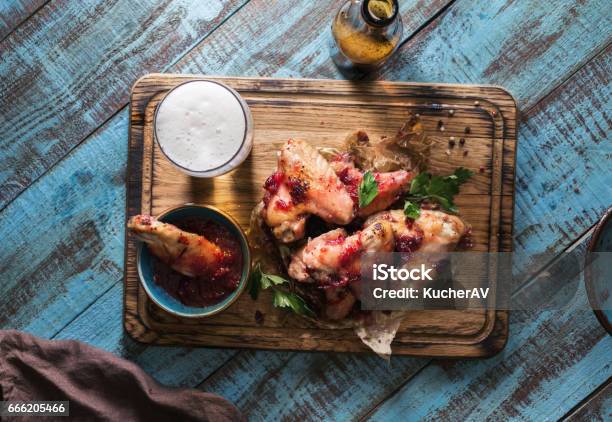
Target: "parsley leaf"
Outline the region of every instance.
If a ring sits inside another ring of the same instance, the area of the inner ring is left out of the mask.
[[[363,176],[363,178],[358,188],[359,206],[361,208],[368,206],[375,198],[378,194],[378,184],[375,179],[373,174],[368,170]]]
[[[259,262],[254,269],[249,282],[249,292],[254,301],[258,296],[260,290],[265,290],[271,287],[284,284],[289,282],[289,281],[279,276],[271,274],[264,273],[261,269]]]
[[[297,314],[304,315],[312,317],[316,316],[314,312],[310,309],[302,297],[294,293],[276,289],[274,291],[273,303],[274,307],[289,308]]]
[[[410,194],[415,196],[422,195],[427,195],[427,188],[426,188],[429,183],[431,175],[425,172],[419,174],[412,180],[410,190]]]
[[[404,214],[408,217],[412,219],[417,219],[420,215],[420,209],[419,205],[413,203],[407,200],[406,199],[404,206]]]
[[[452,178],[456,178],[456,179],[459,185],[460,184],[465,183],[474,173],[470,170],[466,169],[462,167],[458,167],[455,171],[453,175],[447,177]]]
[[[452,174],[448,176],[433,176],[428,173],[422,173],[416,176],[411,183],[408,197],[404,209],[406,215],[413,219],[409,214],[419,216],[414,211],[415,203],[419,204],[425,200],[431,200],[439,203],[442,208],[448,211],[455,213],[458,211],[456,206],[453,201],[454,196],[458,194],[460,185],[466,182],[474,173],[470,170],[460,167]]]
[[[257,299],[260,290],[265,290],[272,287],[273,293],[273,305],[276,307],[289,308],[298,314],[314,317],[315,313],[309,308],[304,299],[295,293],[279,289],[275,286],[291,283],[282,277],[276,275],[264,273],[258,263],[253,272],[249,282],[249,292],[254,301]]]
[[[261,289],[261,276],[262,274],[259,262],[254,269],[250,277],[249,282],[249,293],[252,299],[255,300],[258,298],[259,292]]]
[[[265,290],[272,286],[286,284],[284,283],[289,283],[289,281],[279,276],[268,274],[261,272],[261,288]]]

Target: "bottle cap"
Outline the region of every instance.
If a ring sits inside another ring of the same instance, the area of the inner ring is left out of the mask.
[[[362,16],[367,23],[373,26],[382,27],[387,25],[396,18],[399,9],[397,0],[363,0],[361,11]]]

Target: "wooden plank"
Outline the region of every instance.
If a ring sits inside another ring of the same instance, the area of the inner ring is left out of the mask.
[[[557,0],[554,7],[543,7],[539,0],[527,0],[516,2],[505,0],[492,0],[484,2],[456,2],[440,17],[403,46],[397,55],[375,77],[393,80],[408,80],[417,82],[488,83],[503,86],[514,94],[520,109],[529,108],[590,59],[612,40],[612,17],[606,2],[595,0]]]
[[[605,383],[592,394],[588,398],[586,402],[582,403],[570,413],[563,418],[564,421],[604,421],[612,419],[612,378],[609,378]]]
[[[299,353],[256,351],[244,351],[199,386],[201,390],[219,394],[231,401],[252,420],[356,420],[360,414],[366,413],[381,395],[385,396],[389,394],[408,377],[413,375],[428,361],[423,358],[393,357],[390,364],[378,357],[328,353]]]
[[[389,417],[393,403],[403,403],[415,391],[435,391],[435,408],[430,398],[415,403],[415,415],[442,418],[452,410],[465,418],[481,418],[492,412],[495,419],[520,416],[528,419],[549,414],[552,419],[561,416],[583,397],[577,391],[585,394],[608,377],[612,369],[609,364],[610,337],[604,334],[585,301],[584,292],[581,288],[581,302],[565,312],[543,312],[539,314],[511,313],[511,333],[506,351],[500,357],[463,367],[445,363],[428,367],[411,380],[401,392],[402,398],[388,400],[372,418]],[[609,186],[612,157],[607,134],[610,130],[610,75],[612,51],[609,47],[575,74],[540,103],[525,114],[523,128],[528,128],[530,144],[547,151],[546,158],[534,151],[536,163],[520,161],[523,144],[519,143],[518,172],[530,170],[538,174],[528,175],[526,180],[539,181],[528,186],[517,182],[517,227],[531,220],[545,223],[551,229],[546,238],[539,238],[537,231],[529,230],[515,242],[518,269],[528,266],[537,250],[557,251],[565,248],[570,241],[595,222],[611,201]],[[569,214],[573,220],[573,235],[562,235],[550,221],[563,222]],[[572,180],[567,181],[563,176],[575,166],[580,190],[576,194]],[[561,180],[561,187],[551,194],[545,180]],[[575,148],[589,150],[589,160],[576,153]],[[567,389],[562,391],[553,380],[562,378]],[[501,377],[489,381],[493,375],[503,373],[508,381]],[[532,197],[525,202],[525,191]],[[538,374],[545,374],[543,381]],[[583,249],[586,238],[581,241]]]
[[[504,352],[488,360],[472,361],[434,362],[416,375],[396,394],[386,401],[369,416],[369,420],[393,420],[408,413],[418,419],[444,420],[449,418],[506,420],[513,417],[530,420],[557,419],[563,415],[592,390],[612,376],[609,354],[612,344],[612,339],[599,324],[588,305],[584,289],[579,289],[577,298],[571,305],[558,310],[516,311],[511,312],[512,334]]]
[[[10,288],[0,302],[7,305],[0,319],[0,326],[27,330],[42,336],[50,336],[86,308],[112,283],[120,279],[124,259],[118,251],[122,248],[123,234],[117,233],[108,225],[125,219],[123,214],[109,219],[105,213],[106,206],[116,214],[122,206],[120,197],[124,195],[123,186],[117,187],[117,180],[124,180],[119,176],[125,167],[125,153],[116,153],[125,149],[126,124],[126,108],[98,131],[108,137],[95,135],[88,137],[89,146],[84,150],[79,149],[49,175],[30,193],[13,206],[3,210],[0,214],[10,222],[20,215],[35,216],[40,225],[49,228],[44,237],[45,243],[36,241],[38,249],[28,249],[25,244],[41,235],[30,225],[26,226],[33,230],[20,229],[20,225],[2,226],[0,230],[7,246],[0,255],[1,268],[8,268],[2,275],[3,286],[5,277]],[[91,65],[96,61],[93,55],[86,58],[92,62],[79,62],[78,51],[90,51],[79,46],[86,44],[97,45],[96,53],[103,55],[104,48],[111,48],[111,44],[98,45],[91,39],[99,26],[113,26],[114,15],[130,5],[115,9],[107,5],[98,11],[99,16],[88,18],[75,29],[74,16],[79,15],[79,7],[86,7],[87,3],[80,3],[79,6],[58,4],[53,10],[47,10],[38,17],[36,23],[26,25],[19,36],[14,35],[2,44],[20,47],[18,55],[30,55],[29,51],[39,44],[38,54],[41,58],[48,54],[54,38],[46,39],[45,22],[49,21],[77,32],[74,49],[53,60],[53,66],[59,69],[66,67],[65,61],[72,61],[87,69],[87,63]],[[170,57],[169,52],[179,56],[178,46],[187,46],[188,41],[171,38],[172,46],[168,47],[164,43],[170,41],[161,39],[148,50],[139,55],[136,46],[143,42],[135,35],[132,44],[119,44],[129,51],[135,52],[130,60],[142,60],[147,57],[148,63],[135,62],[128,70],[131,74],[123,73],[118,86],[106,84],[95,74],[86,75],[88,79],[79,79],[68,84],[64,78],[56,83],[63,83],[62,92],[85,91],[90,88],[97,92],[95,87],[85,88],[84,82],[98,81],[105,95],[111,95],[113,86],[117,98],[106,101],[113,104],[125,104],[127,100],[128,86],[139,76]],[[55,247],[73,243],[74,234],[83,228],[78,224],[93,221],[103,226],[95,229],[105,234],[102,239],[92,238],[90,231],[86,232],[90,254],[74,265],[68,260],[61,259],[63,252]],[[41,116],[38,120],[44,121],[45,134],[61,133],[63,139],[72,137],[74,142],[62,142],[62,144],[75,144],[88,129],[73,136],[72,131],[90,127],[94,120],[74,125],[80,113],[67,112],[68,124],[59,118],[59,112],[54,114]],[[163,26],[165,18],[182,16],[186,5],[176,1],[173,6],[166,8],[149,20],[153,23],[144,29],[149,38],[158,35],[158,26]],[[419,17],[426,20],[426,11],[433,13],[437,10],[435,6],[443,3],[434,1],[424,4],[415,2],[404,2],[402,6],[406,17],[414,17],[411,21],[415,28],[420,25]],[[94,184],[88,185],[78,177],[83,160],[95,168],[94,157],[104,156],[107,161],[99,162],[101,166],[114,165],[112,172],[103,167],[92,172],[98,176]],[[41,82],[40,77],[22,81],[28,85],[22,88],[20,98],[37,97],[36,90],[56,86],[46,80]],[[304,10],[308,22],[314,26],[326,27],[327,23],[320,19],[321,15],[310,13],[319,10],[312,2],[304,1],[298,3],[295,10]],[[268,26],[262,8],[268,6],[260,2],[243,15],[240,27],[245,28],[245,20],[256,14],[258,25]],[[187,27],[212,27],[206,25],[204,17],[200,16],[195,19],[190,18],[185,21],[175,20],[180,29]],[[18,168],[19,154],[15,155],[7,149],[2,162],[10,172]],[[66,209],[62,206],[61,193],[81,201],[72,209]],[[9,107],[3,102],[9,96],[0,98],[0,108],[15,111],[19,102],[12,102]],[[210,23],[217,24],[235,9],[227,8]],[[74,279],[81,280],[86,278],[95,279],[96,283],[86,286],[77,282],[67,283]],[[140,6],[138,11],[127,14],[138,20],[147,11]],[[45,279],[41,276],[31,277],[31,268],[44,269]],[[47,209],[66,211],[68,217],[46,213]],[[13,63],[20,70],[9,80],[1,79],[11,84],[25,70]],[[95,101],[90,104],[80,104],[80,111],[101,105]],[[151,58],[151,51],[155,51],[155,45],[164,57],[153,56],[158,63]],[[47,195],[55,192],[56,197],[50,209]],[[278,14],[288,6],[277,4],[273,12]],[[0,74],[4,74],[8,61],[0,63]],[[30,163],[36,162],[29,153],[23,159]],[[107,116],[99,110],[92,113],[101,118]],[[91,211],[88,207],[95,203],[100,209]],[[9,123],[9,112],[0,123]],[[292,31],[292,25],[283,26],[284,31]],[[48,101],[46,93],[40,95],[41,101]],[[55,126],[62,126],[62,131],[50,130]],[[52,289],[44,280],[54,281]],[[125,34],[113,33],[109,36],[118,37]],[[328,56],[323,56],[318,59],[324,63]],[[8,192],[4,185],[0,195]],[[112,240],[105,236],[108,232],[112,233]],[[32,136],[46,138],[37,132]],[[114,108],[106,108],[108,115]],[[63,191],[55,191],[61,184]],[[100,214],[105,218],[98,222]],[[29,176],[23,187],[31,180]],[[33,114],[23,111],[22,115]],[[263,34],[262,41],[269,34]],[[45,201],[37,203],[37,198]],[[84,111],[85,116],[92,114]],[[72,181],[67,184],[63,179]],[[95,190],[100,189],[102,196]],[[13,130],[5,132],[15,134]],[[120,58],[122,51],[117,51]],[[18,251],[25,251],[19,256]],[[140,26],[128,25],[135,28]],[[58,70],[57,74],[64,74]],[[77,263],[80,267],[75,269]]]
[[[260,54],[257,59],[253,59],[250,63],[255,70],[250,70],[251,74],[256,74],[256,69],[268,62],[275,60],[273,55]],[[68,221],[62,221],[63,225],[57,225],[58,234],[54,236],[53,241],[67,237],[66,233],[69,233],[73,228]],[[584,56],[581,52],[581,49],[575,49],[565,63],[569,63],[570,67],[575,63],[584,60]],[[265,23],[265,16],[261,16],[258,20],[246,21],[234,25],[256,30],[259,21],[260,22]],[[307,377],[302,384],[302,389],[297,391],[295,394],[313,389],[317,382],[316,378]],[[30,203],[37,211],[36,215],[44,215],[45,204],[42,202],[37,202],[34,198],[30,198]],[[445,73],[437,76],[436,79],[441,80],[450,80],[456,70],[455,68],[446,69]],[[551,251],[559,250],[566,245],[555,244],[556,237],[552,237],[548,243],[552,246]],[[551,212],[548,218],[552,220],[566,211],[558,208]],[[596,197],[594,193],[590,190],[586,192],[582,202],[587,203],[592,199]],[[120,313],[120,304],[115,303],[114,308],[106,311],[109,315]],[[576,127],[587,127],[592,126],[592,120],[586,123],[578,121],[573,125]],[[91,200],[97,195],[91,191],[83,195],[83,201]],[[227,34],[224,38],[219,32],[218,37],[218,45],[222,45],[227,44]],[[354,379],[342,381],[341,386],[347,389],[354,381]],[[598,188],[594,185],[592,190],[598,193],[604,192],[605,185]],[[537,66],[537,63],[527,61],[524,65],[528,70],[531,67]],[[542,139],[546,137],[546,133],[539,133],[535,139]],[[112,142],[118,139],[109,135],[106,139],[107,142]],[[102,154],[104,150],[102,147],[97,150],[89,152],[92,153]],[[78,168],[78,161],[76,160],[69,164],[74,168],[72,169]],[[365,398],[371,402],[375,402],[377,395]],[[351,401],[343,404],[344,407],[349,408],[354,405]],[[586,226],[588,222],[582,220],[577,228]],[[80,187],[76,184],[69,188],[77,192]],[[257,45],[257,37],[253,34],[253,45]],[[293,74],[301,75],[299,69],[292,70]],[[526,234],[524,241],[525,243],[529,243],[529,234]],[[50,184],[46,184],[46,189],[52,189],[54,185]],[[45,221],[54,223],[57,221],[50,217],[50,219]],[[556,48],[555,43],[551,43],[551,49],[554,50]],[[21,207],[27,207],[28,204],[22,202]],[[358,395],[355,400],[363,399],[364,398]],[[122,246],[119,239],[117,242],[119,248]],[[220,65],[208,64],[212,68]],[[478,72],[474,73],[474,77],[478,79]],[[307,354],[302,354],[295,359],[300,359],[300,356],[309,355]],[[325,56],[322,52],[316,57]],[[593,97],[597,98],[597,93],[593,93]],[[194,365],[200,365],[200,362],[194,362]],[[456,49],[461,46],[456,44],[454,47]],[[537,239],[537,235],[533,234],[530,235]],[[332,394],[337,390],[335,389],[329,392]],[[286,37],[285,40],[291,40],[291,37]],[[520,21],[521,17],[518,15],[517,20]],[[485,34],[485,36],[491,36],[494,34]],[[108,189],[108,187],[104,188],[100,187],[100,189]],[[519,224],[521,220],[517,220],[517,224]],[[505,33],[512,33],[510,30]],[[525,145],[524,141],[520,146]],[[251,390],[247,390],[247,395]],[[308,76],[307,74],[303,74],[303,76]],[[199,60],[204,63],[203,59]],[[529,72],[525,73],[534,75]],[[333,409],[328,412],[332,413]],[[99,186],[107,186],[102,184]],[[582,209],[579,206],[578,210]],[[32,312],[32,307],[29,311]],[[570,28],[564,27],[568,30]],[[195,69],[191,71],[198,71]],[[13,216],[19,214],[12,214]],[[283,74],[280,71],[278,73]],[[580,205],[579,203],[574,205]],[[35,237],[31,237],[33,240]],[[67,294],[71,294],[69,291]],[[596,16],[594,18],[596,21]],[[598,34],[593,35],[598,36]],[[283,376],[279,374],[278,376]]]
[[[569,76],[610,40],[608,28],[609,14],[604,11],[600,2],[589,1],[576,6],[572,0],[565,1],[553,12],[558,21],[551,20],[536,1],[515,2],[506,8],[506,1],[499,0],[474,7],[473,3],[457,2],[428,27],[404,45],[398,57],[386,66],[376,77],[394,80],[413,80],[425,82],[442,81],[456,81],[464,83],[486,82],[503,85],[509,81],[515,81],[516,85],[508,87],[525,110],[536,103],[550,88]],[[240,57],[241,49],[233,45],[244,46],[242,40],[249,36],[238,36],[236,44],[228,43],[223,31],[212,35],[207,42],[191,51],[184,62],[179,63],[174,70],[178,72],[220,74],[238,72],[247,75],[258,75],[258,69],[263,69],[263,74],[273,76],[309,76],[317,70],[323,77],[334,76],[320,65],[310,66],[311,60],[306,61],[304,70],[297,72],[291,67],[289,72],[281,70],[270,72],[269,68],[278,69],[273,55],[265,55],[254,51],[259,43],[246,43],[248,51],[253,51],[255,56]],[[247,6],[225,24],[225,29],[241,33],[239,28],[248,23],[253,26],[266,15],[249,12],[253,9]],[[539,227],[520,226],[521,221],[517,219],[514,233],[533,232],[534,242],[529,243],[532,251],[547,252],[551,237],[539,235]],[[520,59],[512,66],[506,66],[493,73],[488,72],[501,60],[509,61],[500,45],[512,46],[512,51],[532,52],[531,56]],[[523,149],[533,155],[538,153],[540,146],[532,142],[530,136],[518,145],[520,161]],[[568,208],[582,210],[589,201],[585,196],[575,197],[568,195]],[[285,39],[269,28],[268,39]],[[551,28],[555,28],[556,36],[551,38],[544,37]],[[529,31],[515,30],[517,21],[521,29],[530,24]],[[532,45],[533,38],[544,41],[536,46]],[[592,28],[600,28],[600,32],[592,33]],[[517,211],[522,209],[517,197]],[[490,18],[490,24],[475,24],[475,22],[488,22]],[[462,42],[447,42],[458,38]],[[213,56],[220,60],[208,60]],[[492,26],[497,31],[489,31]],[[319,48],[317,56],[322,55]],[[242,16],[249,18],[241,21]]]
[[[612,87],[611,83],[612,57],[612,44],[574,75],[571,80],[558,87],[550,96],[522,115],[518,137],[525,140],[519,147],[517,159],[517,180],[515,242],[516,255],[521,265],[515,266],[516,275],[529,270],[532,263],[538,263],[541,254],[556,250],[570,243],[596,222],[612,202],[612,196],[609,187],[612,183],[612,144],[609,133],[612,129]]]
[[[46,0],[11,0],[0,3],[0,40],[4,39],[9,34],[23,22],[39,8],[46,3]]]
[[[466,184],[466,193],[460,197],[460,204],[472,202],[474,206],[463,208],[463,215],[467,221],[484,222],[472,226],[473,240],[482,251],[511,251],[498,246],[498,237],[511,234],[511,226],[499,226],[503,212],[512,221],[512,186],[508,200],[502,203],[502,162],[507,162],[512,172],[514,133],[506,129],[502,122],[513,122],[515,118],[514,100],[503,90],[491,87],[374,82],[361,83],[326,80],[252,78],[216,78],[237,90],[249,105],[255,123],[253,152],[240,170],[215,179],[196,181],[173,168],[157,148],[153,138],[152,122],[158,102],[168,90],[195,77],[174,75],[153,74],[140,79],[133,89],[131,100],[129,162],[127,178],[128,213],[156,215],[177,204],[190,202],[211,204],[227,211],[234,209],[241,212],[232,214],[243,227],[248,227],[251,211],[261,199],[263,182],[276,168],[275,152],[285,139],[298,138],[317,146],[342,147],[342,140],[357,128],[364,128],[374,137],[392,135],[391,128],[400,128],[410,112],[420,113],[426,127],[435,132],[441,118],[447,118],[449,108],[456,112],[448,122],[449,128],[474,127],[470,157],[459,154],[447,155],[448,138],[432,151],[431,170],[437,174],[448,174],[461,165],[476,170],[485,164],[490,170]],[[135,339],[156,344],[193,345],[233,347],[351,352],[368,350],[351,330],[329,330],[320,328],[300,318],[287,318],[285,312],[272,306],[271,296],[264,294],[256,304],[244,294],[225,312],[202,321],[171,316],[154,306],[141,288],[136,263],[136,241],[130,232],[126,249],[125,302],[126,329]],[[505,312],[483,311],[413,312],[401,325],[393,345],[394,353],[427,356],[478,357],[497,353],[506,341],[507,329]],[[267,315],[263,323],[255,323],[255,309]],[[504,145],[512,158],[499,157]],[[482,105],[475,108],[473,98],[479,98]],[[330,134],[326,138],[321,129]]]
[[[452,415],[461,419],[487,419],[502,420],[513,418],[532,420],[554,420],[564,415],[575,403],[579,402],[612,373],[608,352],[612,339],[598,323],[590,309],[579,275],[574,281],[579,288],[566,284],[560,287],[558,281],[547,268],[539,277],[528,284],[517,295],[533,295],[543,289],[554,292],[558,307],[525,311],[512,311],[511,316],[513,334],[504,352],[492,359],[484,361],[436,362],[422,371],[396,394],[404,398],[392,397],[369,415],[372,420],[386,420],[395,412],[409,412],[417,418],[434,419],[445,419]],[[591,234],[587,233],[572,247],[573,253],[584,254]],[[556,379],[561,377],[573,381],[560,387]],[[573,294],[577,295],[568,305],[563,298]],[[412,394],[418,390],[422,396]],[[404,403],[399,407],[393,407],[398,403]],[[409,396],[412,401],[403,400]]]
[[[245,351],[211,376],[199,388],[205,391],[212,391],[229,398],[254,419],[266,418],[283,419],[291,417],[309,419],[309,413],[315,419],[346,420],[355,419],[381,400],[381,392],[388,394],[417,372],[427,362],[401,357],[392,357],[390,366],[378,361],[384,367],[379,371],[375,362],[344,362],[342,354],[323,358],[318,354],[290,355]],[[527,348],[527,351],[504,351],[494,359],[498,363],[495,370],[490,369],[478,382],[469,382],[469,388],[478,390],[451,398],[453,405],[461,407],[464,402],[469,406],[475,406],[485,393],[495,395],[494,387],[485,382],[496,373],[496,388],[520,388],[525,395],[532,384],[523,379],[505,384],[506,380],[518,377],[537,377],[539,373],[548,371],[548,382],[542,383],[549,391],[547,406],[551,407],[568,398],[567,394],[573,394],[569,400],[573,404],[589,391],[591,385],[568,383],[561,392],[554,380],[557,372],[546,369],[552,365],[550,361],[544,362],[541,369],[537,366],[524,373],[520,370],[528,362],[538,359],[536,352],[545,353],[552,350],[561,356],[568,350],[576,350],[578,344],[582,352],[587,353],[589,346],[580,341],[581,336],[592,337],[595,330],[595,337],[601,341],[603,336],[590,310],[584,308],[586,303],[583,293],[579,302],[573,307],[551,315],[554,322],[550,323],[548,315],[539,312],[518,314],[519,318],[513,321],[513,336],[518,329],[522,334],[517,348]],[[478,368],[479,362],[492,362],[486,361],[456,361],[439,363],[445,372],[450,365],[454,368],[438,386],[436,378],[432,377],[436,384],[421,396],[424,405],[430,405],[432,409],[460,382],[455,380],[469,377],[473,367]],[[605,358],[608,346],[602,346],[598,354],[585,356],[583,360],[572,354],[567,358],[569,367],[563,379],[582,382],[596,371],[611,371]],[[511,415],[533,420],[545,419],[536,403],[529,403],[529,407],[536,408],[535,413]],[[579,336],[564,340],[561,349],[552,343],[568,332]],[[444,415],[426,415],[425,419],[444,420],[451,417],[454,408]],[[579,324],[567,323],[574,313],[581,314]],[[505,367],[508,361],[519,367],[514,375]],[[414,414],[411,408],[392,420]],[[397,405],[408,405],[412,399],[404,397]],[[287,400],[297,400],[296,406],[286,407]],[[483,419],[485,415],[469,414],[472,419]],[[580,247],[584,249],[589,236],[584,236]],[[498,397],[504,399],[511,395],[504,390]],[[505,420],[509,416],[501,414],[493,419]],[[563,357],[553,358],[553,363],[564,361]],[[541,341],[548,342],[542,348],[536,347]],[[504,407],[512,407],[512,400],[508,400]],[[562,325],[562,335],[554,330]],[[563,410],[559,410],[550,417],[562,414]],[[447,389],[438,394],[438,388]],[[465,371],[462,362],[470,369]],[[419,390],[418,382],[413,388]],[[355,365],[362,369],[356,372]],[[486,409],[489,402],[481,406]],[[413,419],[420,419],[418,413]]]
[[[329,58],[328,40],[330,35],[330,23],[341,3],[337,1],[324,1],[292,0],[290,5],[284,2],[271,3],[264,0],[253,0],[223,25],[222,30],[212,34],[210,39],[194,48],[172,71],[176,73],[194,73],[214,75],[230,75],[289,78],[293,77],[312,78],[345,79]],[[404,39],[409,38],[423,25],[451,2],[450,0],[399,0],[400,11],[404,25]]]
[[[2,211],[0,219],[3,223],[0,228],[3,246],[0,250],[0,276],[3,293],[0,297],[0,327],[25,330],[44,337],[52,336],[120,279],[123,265],[123,223],[125,219],[124,203],[125,199],[124,171],[126,156],[127,113],[121,113],[118,117],[109,122],[88,140],[88,148],[80,148],[24,193],[14,202]]]
[[[465,83],[485,82],[502,85],[512,93],[522,109],[528,110],[546,93],[603,48],[604,59],[597,60],[598,67],[591,67],[593,74],[592,85],[607,81],[612,18],[601,2],[589,1],[577,5],[571,0],[561,2],[552,10],[545,10],[535,1],[514,2],[509,5],[502,0],[488,2],[475,9],[471,3],[461,2],[454,4],[438,19],[403,46],[401,52],[378,76],[393,79],[424,81],[444,80]],[[584,137],[601,138],[605,132],[601,125],[609,127],[609,118],[604,107],[593,107],[586,93],[593,87],[576,89],[580,108],[575,108],[572,90],[568,90],[556,109],[545,112],[533,110],[535,125],[528,124],[529,118],[524,116],[519,127],[519,140],[517,152],[517,186],[522,185],[517,193],[515,235],[535,258],[548,251],[553,241],[566,244],[584,230],[585,225],[576,224],[571,220],[586,217],[590,223],[609,205],[607,198],[592,194],[594,202],[589,201],[581,190],[591,185],[591,175],[604,182],[609,171],[584,171],[585,167],[593,165],[604,170],[609,162],[609,150],[596,143],[595,151],[601,159],[588,162],[578,153]],[[563,119],[553,119],[550,113],[564,113],[567,107],[574,111],[579,122],[583,113],[597,113],[591,126],[578,126],[574,129],[566,128]],[[540,138],[534,133],[536,125],[546,125],[549,131],[559,131],[561,136]],[[557,218],[542,220],[541,216],[549,213],[552,207],[563,223],[557,226]],[[516,245],[516,252],[526,259],[529,255]],[[546,186],[534,186],[539,177],[546,181]],[[554,150],[556,161],[549,161],[548,154]],[[600,94],[603,101],[610,97],[607,91]],[[577,211],[569,213],[556,209],[562,207]],[[566,169],[572,169],[572,178],[567,177]],[[593,34],[593,28],[598,28],[598,34]],[[487,25],[476,25],[485,20]],[[538,212],[532,212],[537,203]]]
[[[4,308],[2,327],[23,329],[45,337],[50,336],[63,327],[84,309],[95,309],[100,314],[100,319],[92,318],[90,311],[78,320],[78,329],[67,328],[67,336],[83,340],[126,356],[121,347],[127,340],[122,338],[123,334],[113,329],[115,342],[104,342],[110,331],[99,321],[109,315],[121,316],[122,301],[108,301],[104,307],[89,306],[120,277],[123,258],[119,251],[123,244],[123,232],[116,233],[112,225],[125,220],[124,214],[108,216],[106,208],[122,212],[123,182],[123,170],[125,166],[125,152],[117,153],[125,148],[127,109],[124,109],[47,174],[15,202],[1,212],[3,221],[17,221],[22,214],[34,218],[40,226],[53,228],[40,237],[40,233],[24,220],[15,225],[0,227],[6,247],[0,261],[11,268],[12,273],[2,272],[3,287],[7,276],[27,275],[30,268],[40,267],[45,260],[54,264],[44,266],[46,282],[37,284],[33,289],[24,288],[22,294],[16,289],[4,297],[6,303],[16,303],[18,311],[12,315],[13,308]],[[53,255],[54,245],[70,243],[79,226],[78,222],[96,218],[101,215],[105,233],[110,234],[102,239],[86,245],[105,254],[106,265],[94,265],[99,258],[83,260],[83,271],[75,271],[73,277],[79,282],[63,285],[71,266],[57,254]],[[316,14],[319,6],[307,1],[301,1],[296,8],[305,11],[306,22],[324,29],[327,25],[327,20]],[[415,1],[410,4],[406,16],[415,18],[409,21],[417,27],[422,23],[417,19],[422,11],[435,11],[436,2],[424,3]],[[238,26],[244,29],[249,18],[255,16],[257,25],[264,27],[269,25],[261,9],[265,5],[260,2],[257,9],[251,9]],[[12,260],[15,255],[7,253],[14,248],[25,250],[28,242],[42,242],[38,252],[27,255],[27,259]],[[55,212],[64,209],[60,200],[48,201],[46,192],[54,192],[58,197],[77,198],[81,206],[69,209],[76,201],[67,201],[67,211],[61,216]],[[89,183],[76,176],[85,161],[99,177]],[[180,362],[192,364],[194,373],[203,361],[189,358],[184,347],[185,355]],[[80,282],[90,277],[89,289],[83,293]],[[96,166],[113,166],[112,171],[95,170]],[[322,63],[327,62],[327,56],[321,55],[316,58]],[[288,4],[282,3],[274,13],[285,9]],[[72,299],[71,306],[66,306],[65,297]],[[250,38],[257,45],[257,37],[251,33]],[[104,157],[104,160],[94,160],[88,157]],[[164,363],[160,361],[153,365],[164,367]],[[408,2],[401,4],[404,11]],[[285,31],[291,30],[291,26],[285,26]],[[70,183],[58,183],[70,179]],[[26,286],[30,280],[22,280]],[[157,356],[149,356],[153,362]],[[321,32],[313,30],[312,35]],[[87,208],[95,204],[95,209]],[[89,330],[83,328],[88,323]]]
[[[2,153],[0,164],[0,208],[5,206],[33,181],[119,109],[127,103],[129,88],[138,77],[151,71],[163,71],[204,38],[228,16],[248,0],[209,0],[207,4],[194,0],[150,0],[143,2],[90,0],[78,1],[60,0],[48,5],[0,44],[2,59],[0,63],[0,107],[3,111],[0,126]]]

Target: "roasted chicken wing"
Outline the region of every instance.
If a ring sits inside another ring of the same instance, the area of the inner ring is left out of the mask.
[[[290,242],[303,237],[306,220],[310,214],[314,214],[326,221],[338,224],[347,224],[354,218],[353,201],[345,187],[324,157],[320,155],[318,151],[305,142],[297,140],[289,140],[282,148],[279,154],[277,171],[267,179],[264,185],[265,191],[263,217],[277,239],[283,242]]]
[[[422,209],[419,217],[415,220],[405,217],[403,210],[396,210],[384,211],[371,216],[365,221],[364,228],[380,222],[387,222],[391,224],[395,239],[396,250],[400,252],[421,252],[426,253],[447,252],[453,250],[468,231],[468,226],[460,217],[435,210],[426,210]]]
[[[156,218],[146,215],[136,215],[128,220],[128,228],[141,240],[146,243],[152,253],[176,271],[190,277],[194,277],[212,274],[223,258],[223,252],[219,247],[202,236],[184,231],[171,224],[160,222]]]
[[[289,266],[288,273],[294,279],[300,282],[318,283],[318,285],[325,288],[326,301],[324,310],[325,316],[329,319],[336,320],[344,318],[350,311],[356,301],[353,283],[360,278],[360,264],[362,253],[369,251],[392,251],[394,246],[393,232],[390,224],[384,221],[377,224],[373,224],[364,230],[349,236],[344,229],[333,230],[309,241],[304,247],[295,254]]]
[[[392,251],[394,244],[393,232],[390,224],[384,220],[379,223],[373,224],[364,230],[348,236],[346,230],[341,228],[333,230],[311,240],[300,250],[294,256],[289,266],[288,273],[294,279],[301,282],[315,282],[327,286],[342,286],[348,284],[351,278],[360,277],[360,263],[361,255],[367,251]]]

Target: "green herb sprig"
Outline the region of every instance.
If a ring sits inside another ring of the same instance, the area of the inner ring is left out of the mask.
[[[420,206],[408,200],[406,200],[404,206],[404,214],[408,217],[412,219],[417,219],[420,215]]]
[[[359,206],[361,209],[367,206],[375,199],[378,194],[378,184],[374,176],[370,170],[364,173],[361,183],[358,188]]]
[[[460,185],[466,182],[474,174],[470,170],[460,167],[452,174],[448,176],[434,176],[428,173],[421,173],[412,180],[409,192],[404,205],[404,212],[407,217],[415,219],[420,216],[420,204],[425,200],[437,202],[445,210],[456,214],[459,211],[454,203],[454,196],[458,194]]]
[[[257,299],[260,291],[273,288],[273,306],[281,308],[290,308],[294,313],[311,317],[316,317],[316,315],[308,306],[302,297],[295,293],[279,288],[279,286],[290,284],[290,281],[276,275],[264,273],[261,269],[259,264],[257,264],[250,279],[249,286],[249,293],[253,300]]]

